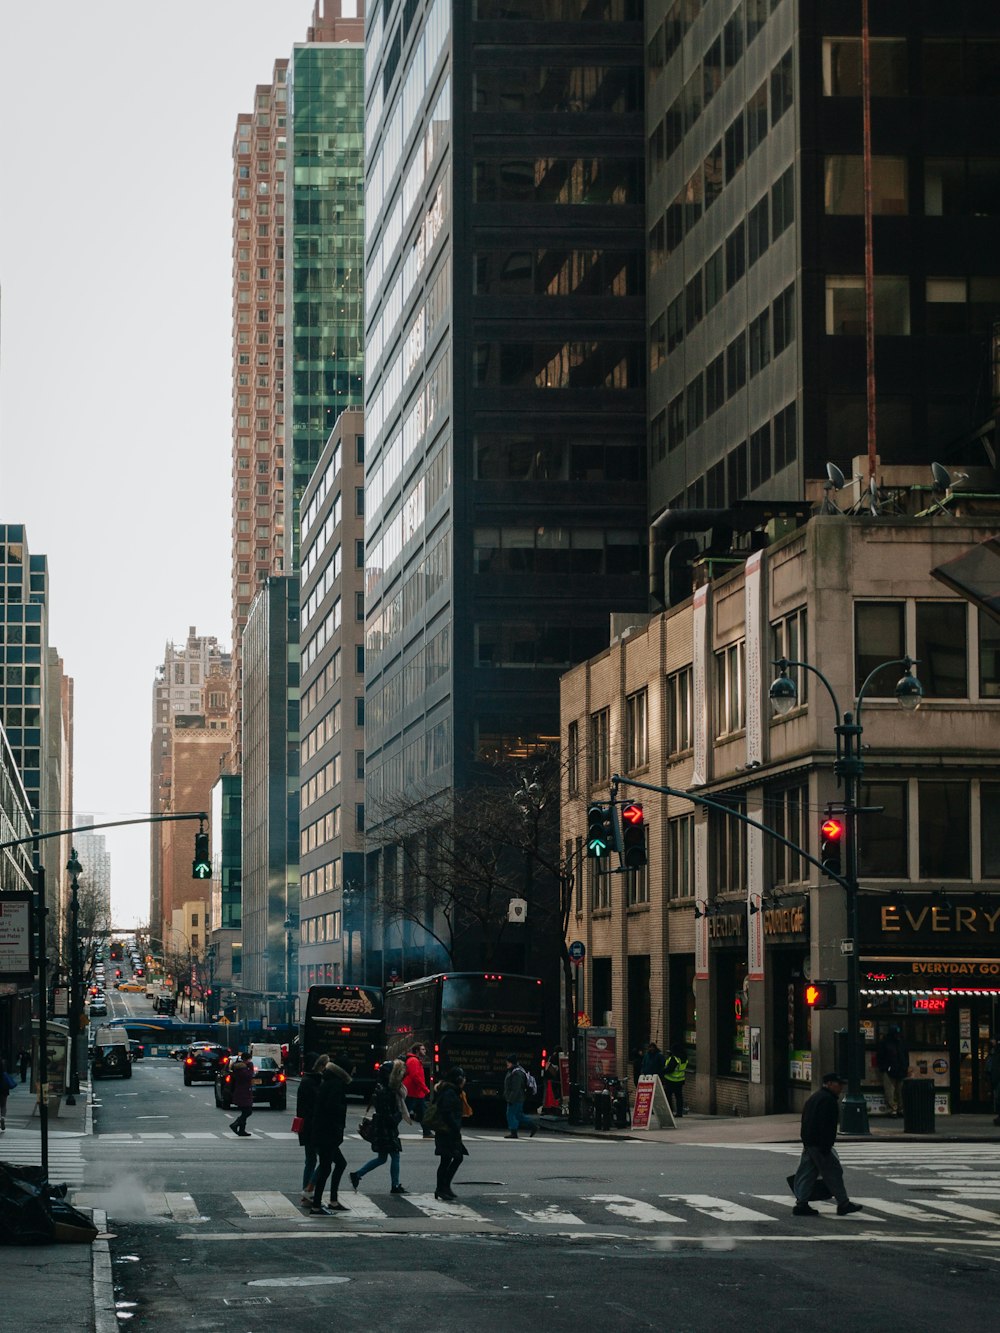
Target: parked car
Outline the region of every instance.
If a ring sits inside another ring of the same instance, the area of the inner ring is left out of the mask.
[[[100,1031],[94,1045],[91,1049],[91,1070],[93,1077],[119,1076],[126,1079],[132,1077],[132,1065],[129,1048],[123,1035],[105,1029]]]
[[[285,1110],[287,1103],[287,1089],[286,1076],[279,1062],[269,1056],[263,1056],[253,1062],[254,1073],[252,1083],[253,1099],[255,1103],[259,1102],[266,1103],[274,1110]],[[215,1106],[229,1108],[231,1105],[231,1075],[228,1069],[219,1068],[215,1077]]]
[[[183,1058],[184,1084],[189,1086],[196,1081],[213,1081],[216,1077],[217,1071],[224,1070],[228,1065],[231,1053],[229,1048],[205,1043],[191,1045]]]

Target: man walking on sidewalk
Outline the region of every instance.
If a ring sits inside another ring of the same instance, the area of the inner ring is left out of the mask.
[[[793,1189],[796,1201],[792,1214],[798,1216],[818,1216],[818,1212],[810,1206],[809,1200],[817,1179],[822,1179],[837,1201],[837,1213],[841,1216],[861,1211],[862,1206],[850,1201],[845,1187],[842,1166],[834,1147],[838,1130],[839,1110],[838,1103],[845,1080],[836,1072],[824,1075],[821,1088],[808,1099],[803,1109],[801,1124],[802,1155],[794,1178]]]

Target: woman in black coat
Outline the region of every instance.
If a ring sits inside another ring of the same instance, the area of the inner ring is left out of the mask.
[[[351,1081],[352,1063],[347,1056],[339,1056],[323,1068],[320,1086],[311,1123],[311,1141],[317,1157],[314,1193],[310,1209],[310,1215],[328,1215],[332,1212],[347,1210],[338,1200],[339,1184],[347,1164],[341,1149],[345,1131],[347,1108],[347,1091]],[[323,1191],[328,1176],[330,1176],[330,1199],[328,1207],[323,1205]]]
[[[350,1174],[350,1180],[355,1192],[361,1178],[388,1160],[390,1164],[391,1193],[402,1194],[407,1192],[399,1182],[401,1146],[398,1129],[400,1122],[412,1123],[406,1104],[402,1083],[405,1066],[401,1060],[383,1062],[379,1069],[378,1079],[373,1097],[374,1109],[374,1134],[371,1145],[375,1155],[357,1171]]]
[[[317,1156],[312,1141],[312,1123],[323,1070],[329,1062],[328,1054],[317,1056],[310,1055],[306,1057],[308,1069],[300,1081],[297,1093],[295,1111],[297,1117],[302,1119],[303,1123],[297,1137],[305,1155],[302,1192],[302,1202],[308,1204],[313,1203]]]
[[[436,1110],[435,1131],[435,1155],[440,1157],[434,1198],[453,1202],[456,1198],[451,1188],[452,1181],[463,1158],[468,1152],[462,1141],[461,1129],[462,1119],[462,1103],[460,1094],[465,1082],[464,1070],[458,1067],[448,1071],[434,1089]]]

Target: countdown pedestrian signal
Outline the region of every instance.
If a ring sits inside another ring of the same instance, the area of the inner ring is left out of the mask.
[[[205,832],[197,832],[195,836],[195,851],[192,866],[192,878],[196,880],[205,880],[211,878],[212,871],[209,853],[209,835]]]
[[[624,870],[635,870],[643,868],[647,863],[646,834],[643,807],[640,802],[630,802],[621,808],[622,832],[622,862]]]
[[[824,980],[807,982],[804,989],[804,997],[806,1005],[810,1010],[819,1010],[836,1007],[836,988],[833,982]]]

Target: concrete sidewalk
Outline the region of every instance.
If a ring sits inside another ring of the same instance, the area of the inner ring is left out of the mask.
[[[628,1129],[596,1131],[592,1125],[570,1125],[565,1119],[549,1116],[538,1116],[540,1131],[581,1135],[591,1139],[595,1137],[646,1140],[660,1143],[715,1144],[799,1143],[800,1117],[798,1113],[751,1117],[720,1117],[691,1112],[684,1115],[675,1128],[643,1131]],[[966,1115],[959,1116],[937,1116],[934,1134],[913,1134],[904,1132],[902,1119],[874,1116],[870,1117],[870,1136],[840,1135],[838,1142],[906,1142],[913,1143],[1000,1142],[1000,1127],[994,1126],[992,1115]]]
[[[40,1333],[83,1329],[90,1333],[109,1333],[117,1327],[108,1240],[97,1240],[91,1244],[63,1243],[0,1247],[0,1297],[4,1327]],[[0,1134],[0,1160],[37,1159],[41,1121],[29,1084],[19,1084],[8,1096],[5,1133]],[[64,1098],[48,1117],[49,1146],[69,1138],[80,1138],[93,1132],[91,1086],[83,1083],[75,1105],[67,1105]],[[98,1210],[83,1209],[92,1214],[100,1234],[106,1227],[106,1217]],[[50,1182],[60,1184],[57,1170],[50,1168]],[[31,1153],[23,1152],[26,1142]],[[72,1203],[72,1189],[67,1198]]]

